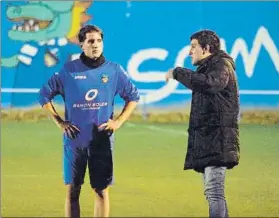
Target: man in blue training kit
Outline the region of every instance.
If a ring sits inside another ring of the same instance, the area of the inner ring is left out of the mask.
[[[114,137],[114,133],[128,118],[134,110],[139,100],[139,94],[136,88],[131,82],[128,76],[120,65],[106,60],[103,54],[103,31],[96,26],[90,25],[81,28],[78,37],[83,51],[78,59],[66,63],[59,73],[55,73],[41,89],[39,93],[39,102],[47,112],[51,115],[57,126],[64,131],[64,181],[67,187],[65,206],[65,213],[66,217],[80,217],[80,209],[79,200],[81,185],[83,184],[87,165],[88,164],[90,183],[96,195],[95,202],[94,217],[109,217],[109,203],[108,186],[112,184],[113,180],[113,169],[112,152]],[[51,101],[57,95],[61,95],[65,103],[65,121],[58,115]],[[121,114],[116,120],[113,120],[113,113],[114,99],[117,94],[125,101],[125,105]]]

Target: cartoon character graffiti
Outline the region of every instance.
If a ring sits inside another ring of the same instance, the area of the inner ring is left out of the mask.
[[[12,30],[8,32],[10,39],[15,40],[24,41],[22,42],[34,41],[38,43],[39,48],[28,44],[23,45],[20,51],[21,54],[17,54],[9,58],[3,58],[1,61],[3,67],[14,67],[21,62],[28,65],[32,64],[32,59],[37,53],[41,46],[48,45],[45,57],[45,62],[46,66],[53,66],[55,62],[52,58],[57,59],[57,55],[58,50],[52,47],[57,47],[66,45],[68,42],[77,43],[77,34],[81,24],[86,22],[90,19],[89,15],[85,14],[85,10],[89,7],[92,1],[85,1],[81,2],[77,1],[62,1],[58,2],[44,1],[31,1],[24,5],[15,7],[9,6],[6,13],[9,20],[16,22],[22,22],[17,25],[14,25]]]
[[[1,59],[1,67],[17,68],[14,88],[38,88],[52,74],[61,67],[66,60],[70,59],[72,54],[75,49],[80,49],[76,45],[78,41],[77,35],[80,28],[83,24],[89,21],[91,17],[86,13],[93,1],[91,0],[85,1],[30,1],[19,6],[10,6],[7,8],[6,15],[9,20],[16,23],[8,33],[8,35],[11,40],[19,41],[24,43],[17,54],[10,57]],[[31,103],[36,103],[36,95],[26,97],[22,94],[14,94],[13,97],[18,96],[25,106],[27,101]],[[12,99],[12,103],[17,104],[19,101]],[[77,47],[69,49],[72,46]]]

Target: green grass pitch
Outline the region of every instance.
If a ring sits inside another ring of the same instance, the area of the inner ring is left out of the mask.
[[[111,216],[140,217],[168,216],[173,217],[203,217],[208,216],[208,207],[203,192],[202,175],[192,171],[183,171],[183,167],[186,149],[188,124],[136,124],[128,123],[116,132],[116,142],[114,150],[114,161],[115,183],[110,189],[111,211]],[[62,175],[62,143],[60,130],[50,121],[42,121],[37,123],[2,122],[1,129],[1,212],[3,217],[40,217],[44,216],[53,217],[64,216],[64,201],[65,191]],[[279,216],[279,126],[240,125],[241,157],[239,166],[227,172],[226,183],[226,195],[231,217],[244,216],[270,217]],[[93,216],[94,200],[94,195],[90,188],[87,174],[86,180],[83,186],[80,199],[82,216]]]

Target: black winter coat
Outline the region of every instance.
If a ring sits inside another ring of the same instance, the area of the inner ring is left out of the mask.
[[[202,60],[198,65],[196,72],[190,70],[185,68],[177,67],[173,72],[173,77],[178,81],[188,88],[192,90],[192,97],[190,118],[188,132],[188,147],[184,166],[184,170],[193,169],[198,172],[204,172],[204,168],[208,166],[226,166],[228,170],[239,164],[240,153],[239,142],[239,129],[238,125],[239,105],[239,95],[235,70],[234,60],[223,51],[219,51]]]

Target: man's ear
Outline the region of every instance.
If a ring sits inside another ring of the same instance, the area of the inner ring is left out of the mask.
[[[80,43],[80,47],[82,48],[83,44],[84,43]]]
[[[206,52],[210,53],[210,46],[208,45],[206,45]]]
[[[206,45],[204,49],[203,47],[203,55],[207,53],[210,53],[210,46],[208,45]]]

